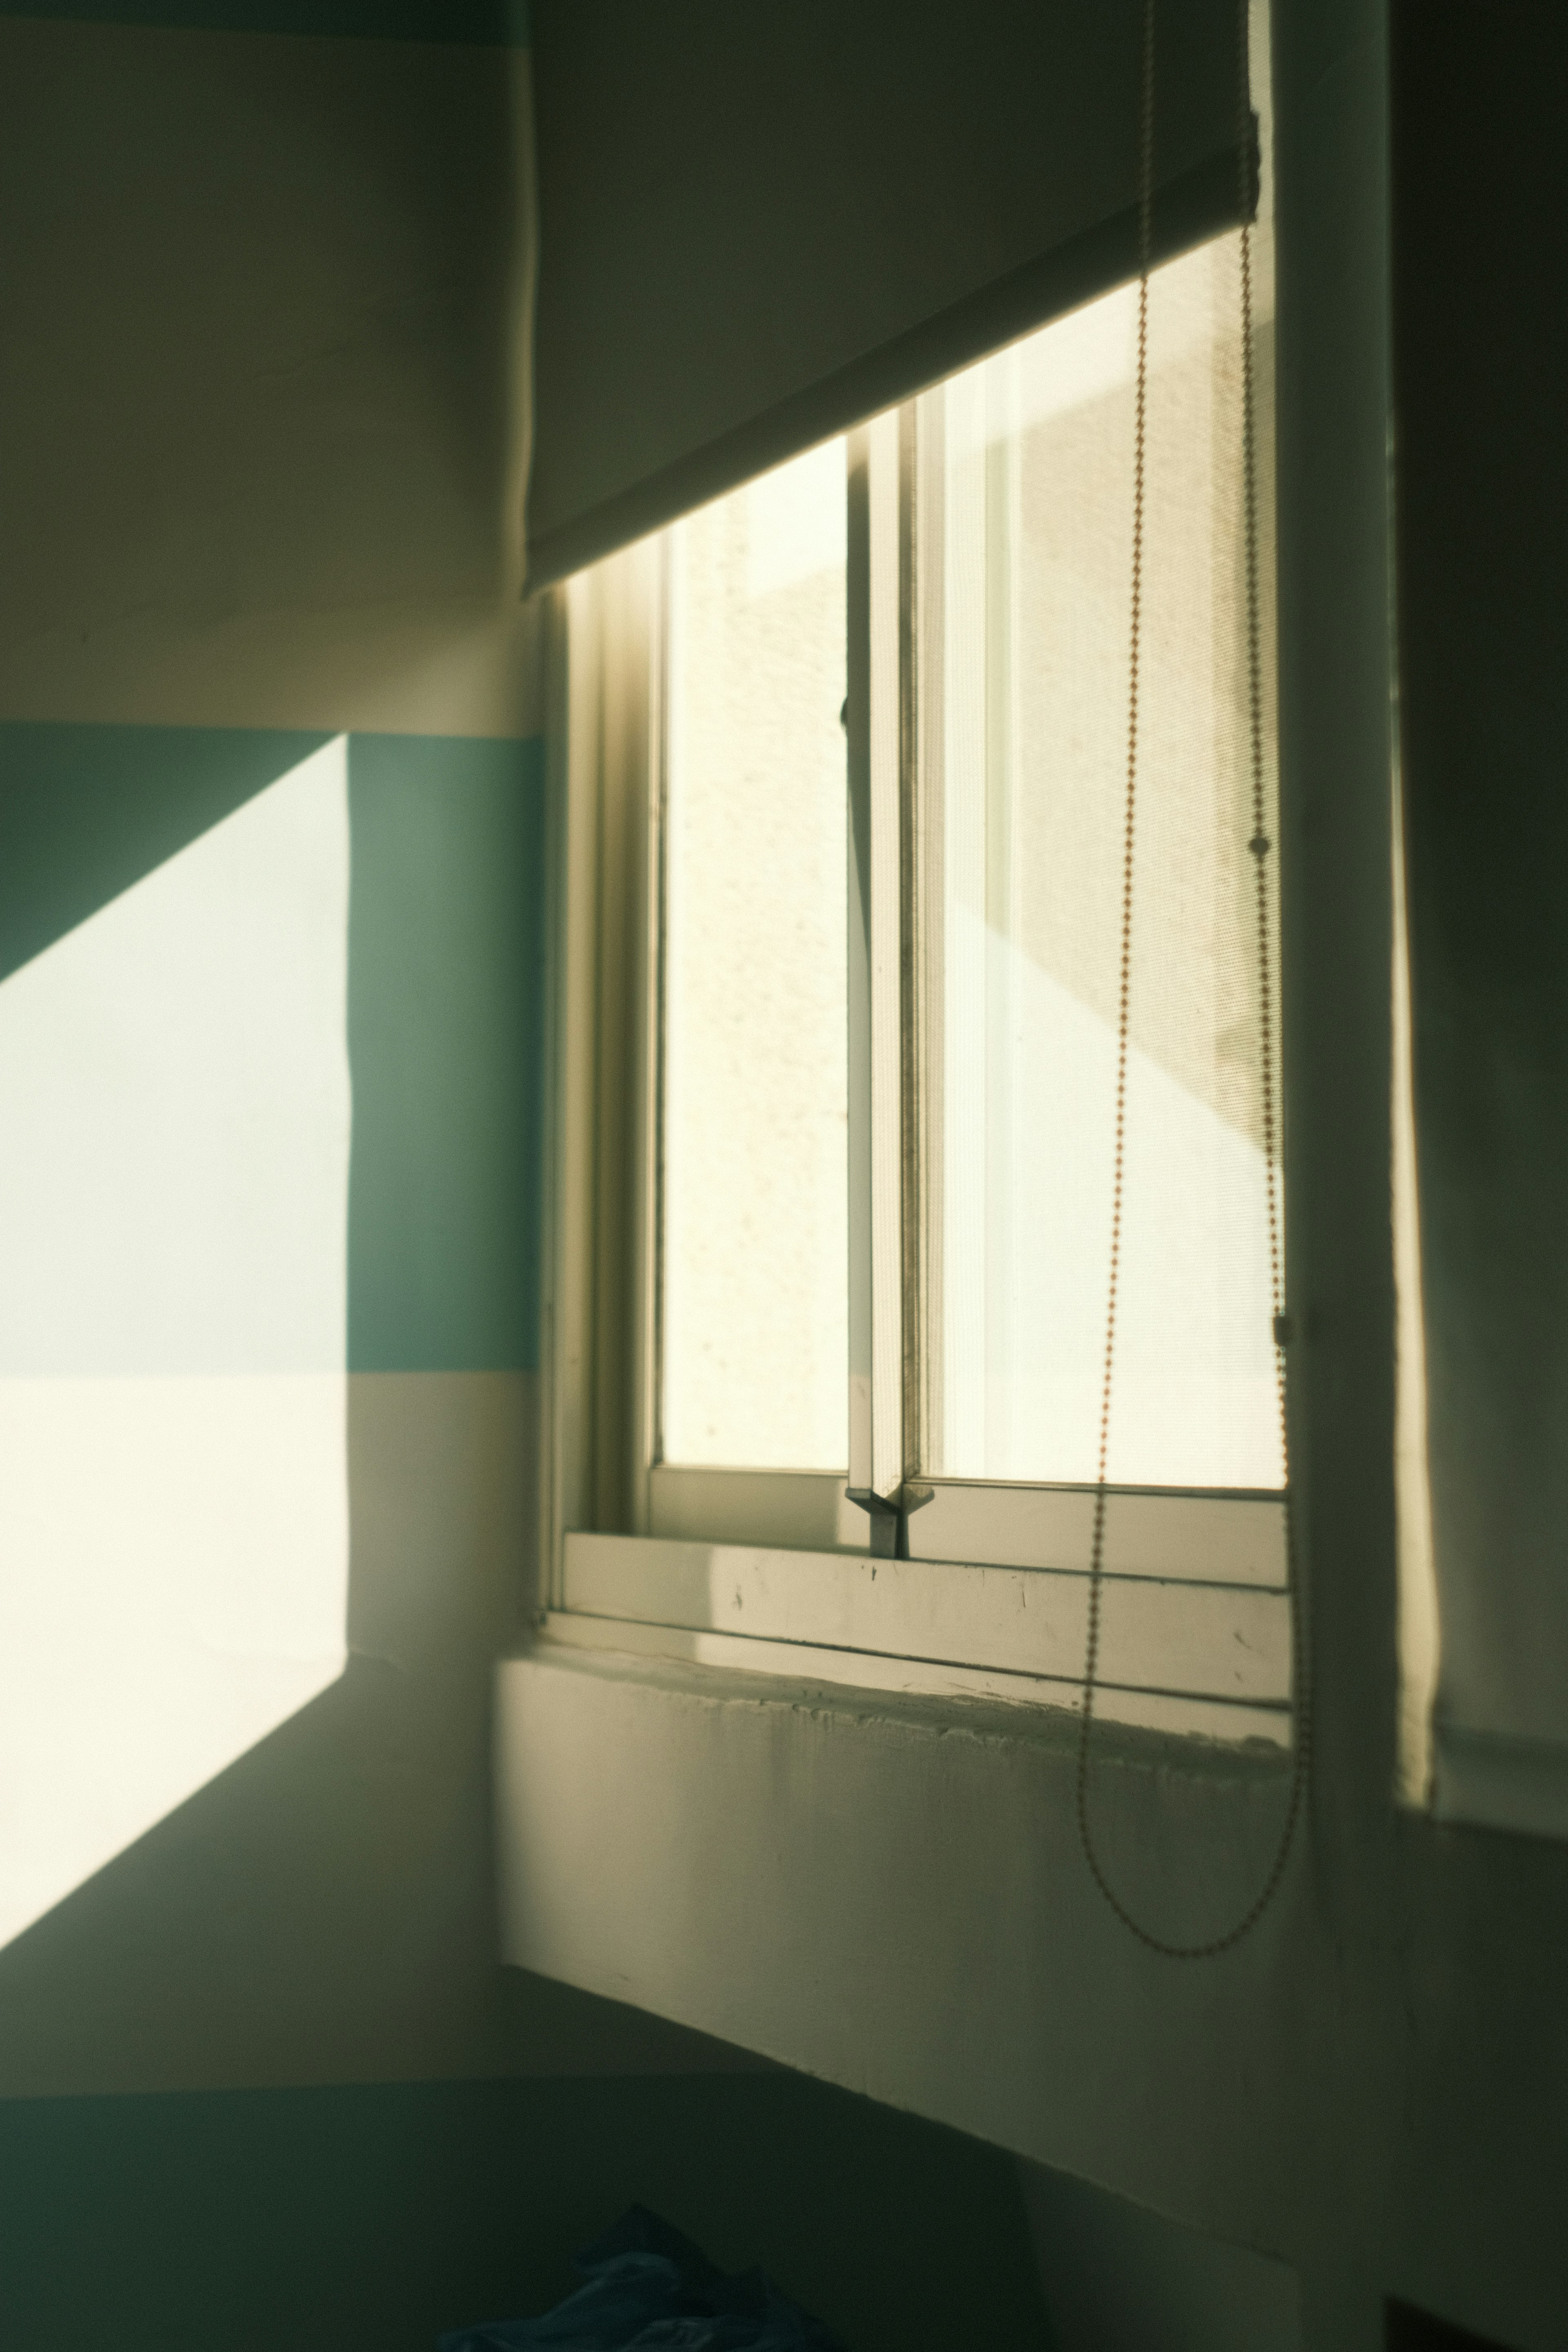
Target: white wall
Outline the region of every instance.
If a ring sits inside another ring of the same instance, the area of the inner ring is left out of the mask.
[[[1042,2292],[1060,2352],[1121,2352],[1121,2347],[1146,2347],[1146,2352],[1298,2352],[1301,2342],[1299,2289],[1295,2273],[1285,2263],[1189,2230],[1088,2184],[1027,2163],[1020,2165],[1020,2183],[1037,2257]]]
[[[11,1264],[5,1318],[11,1442],[30,1446],[0,1563],[11,1664],[25,1683],[34,1732],[12,1742],[0,1814],[13,1906],[0,1963],[0,2095],[677,2066],[724,2053],[496,1965],[487,1732],[489,1660],[515,1626],[528,1579],[536,1413],[531,1332],[506,1349],[346,1353],[343,962],[355,961],[340,774],[331,915],[310,936],[336,978],[307,1019],[310,1049],[340,1081],[315,1211],[310,1376],[328,1382],[310,1655],[274,1605],[300,1581],[304,1457],[245,1407],[246,1382],[297,1371],[271,1348],[309,1254],[238,1262],[233,1236],[282,1214],[316,1126],[289,1127],[241,1031],[248,1005],[266,1029],[267,973],[241,971],[222,891],[195,906],[207,961],[174,959],[169,1003],[135,1029],[127,1006],[149,974],[132,933],[230,837],[206,816],[188,848],[140,729],[178,729],[186,769],[235,759],[271,782],[261,730],[310,730],[352,745],[366,731],[518,745],[535,730],[534,670],[520,594],[531,246],[528,52],[476,46],[170,30],[0,17],[0,745],[11,924],[39,897],[22,861],[37,817],[63,893],[62,939],[18,948],[6,933],[10,1200],[31,1181],[58,1244]],[[421,1179],[436,1139],[399,1196],[416,1234],[513,1182],[505,1152],[448,1192]],[[174,1116],[131,1123],[183,999],[214,1053],[170,1065]],[[423,803],[470,856],[462,794],[433,752]],[[77,1413],[61,1375],[113,1373],[122,1387]],[[426,1258],[387,1248],[375,1278],[416,1288]],[[80,1149],[51,1162],[46,1129],[68,1097]],[[527,984],[529,943],[507,937],[496,985]],[[123,981],[88,950],[112,931],[136,965]],[[165,1312],[169,1269],[184,1266],[192,1313]],[[249,1463],[250,1496],[216,1442],[220,1423]],[[381,1048],[380,1100],[398,1093],[397,1038]],[[228,1189],[178,1198],[198,1160]],[[89,1045],[99,1019],[113,1050],[95,1081]],[[84,809],[79,840],[45,821],[64,805]],[[116,1064],[116,1018],[142,1060]],[[248,1169],[256,1216],[227,1197]],[[212,1514],[181,1519],[181,1481]],[[515,876],[519,926],[538,877]],[[38,1079],[19,1116],[22,1052]],[[230,821],[266,825],[264,794]],[[290,869],[309,898],[314,851]],[[272,1161],[246,1125],[266,1115]]]

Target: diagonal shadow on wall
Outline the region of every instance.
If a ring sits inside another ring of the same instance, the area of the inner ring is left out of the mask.
[[[0,2091],[33,2093],[490,2071],[498,2066],[686,2063],[687,2037],[605,2029],[599,2005],[499,1971],[492,1912],[487,1736],[490,1661],[516,1626],[527,1566],[536,1350],[543,925],[542,756],[538,743],[117,728],[8,728],[0,731],[0,1074],[15,1009],[9,1161],[35,1173],[0,1242],[0,1393],[11,1399],[10,1529],[0,1565],[16,1680],[0,1865],[10,1939],[0,1952]],[[174,1742],[178,1769],[146,1770]]]

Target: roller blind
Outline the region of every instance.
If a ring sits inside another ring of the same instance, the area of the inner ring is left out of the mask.
[[[1568,624],[1561,577],[1568,529],[1568,456],[1561,411],[1566,339],[1560,303],[1540,299],[1568,266],[1568,163],[1558,126],[1568,31],[1559,11],[1469,12],[1457,0],[1401,0],[1389,11],[1393,311],[1400,755],[1405,832],[1430,1509],[1440,1640],[1431,1762],[1434,1805],[1443,1818],[1568,1840],[1568,1257],[1563,1247],[1568,1162],[1568,933],[1563,903],[1568,827],[1563,751],[1568,730]]]
[[[798,0],[788,7],[713,0],[541,0],[534,32],[541,234],[530,539],[530,584],[561,577],[1135,273],[1142,0],[971,0],[963,8],[920,0]],[[1236,96],[1245,12],[1232,0],[1181,0],[1160,10],[1156,58],[1155,258],[1233,226],[1242,214]]]

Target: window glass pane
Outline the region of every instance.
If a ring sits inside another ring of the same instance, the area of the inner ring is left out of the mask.
[[[661,1256],[661,1453],[670,1462],[719,1466],[842,1468],[847,1453],[847,989],[845,664],[846,454],[842,440],[808,454],[699,513],[671,531],[664,943]]]
[[[1137,288],[1100,300],[926,395],[920,409],[925,1238],[926,1465],[952,1476],[1078,1481],[1095,1477],[1109,1265],[1128,713]],[[1124,1204],[1109,1476],[1144,1485],[1275,1486],[1281,1475],[1271,1327],[1258,1048],[1259,989],[1248,732],[1238,253],[1231,236],[1166,266],[1151,279],[1135,902]],[[1274,728],[1271,308],[1262,283],[1254,339],[1264,743],[1271,812]]]

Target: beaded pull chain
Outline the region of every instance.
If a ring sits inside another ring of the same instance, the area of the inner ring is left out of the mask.
[[[1151,268],[1154,137],[1154,0],[1145,0],[1142,62],[1139,226],[1140,237],[1130,636],[1130,678],[1122,871],[1118,1037],[1109,1286],[1089,1575],[1087,1646],[1077,1777],[1077,1813],[1080,1844],[1094,1884],[1119,1920],[1151,1951],[1172,1959],[1201,1959],[1224,1954],[1243,1940],[1264,1916],[1283,1879],[1310,1777],[1311,1694],[1298,1569],[1289,1469],[1286,1356],[1293,1328],[1285,1307],[1280,1227],[1270,922],[1262,715],[1251,261],[1251,110],[1247,74],[1247,0],[1239,5],[1237,158],[1240,204],[1240,298],[1245,579],[1252,836],[1247,845],[1255,865],[1259,1014],[1259,1070],[1277,1393],[1284,1482],[1284,1528],[1293,1679],[1293,1761],[1286,1812],[1269,1869],[1252,1905],[1226,1931],[1203,1941],[1178,1944],[1152,1933],[1133,1916],[1110,1883],[1094,1844],[1089,1807],[1091,1728],[1101,1629],[1107,1481],[1124,1192],[1126,1103],[1130,1038],[1145,490],[1148,297]]]

